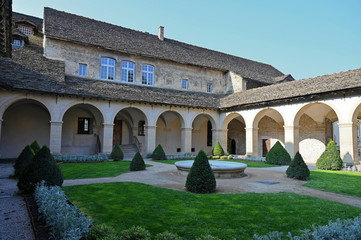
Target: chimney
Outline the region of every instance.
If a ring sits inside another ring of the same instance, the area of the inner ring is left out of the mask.
[[[158,36],[159,40],[163,41],[164,39],[164,27],[162,26],[159,27]]]

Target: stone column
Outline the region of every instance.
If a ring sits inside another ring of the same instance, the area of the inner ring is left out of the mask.
[[[246,132],[246,155],[249,156],[257,157],[258,155],[258,128],[245,128]]]
[[[353,123],[338,123],[339,128],[340,150],[340,156],[344,163],[347,163],[354,164],[354,163],[358,164],[357,139],[357,124]]]
[[[0,119],[0,141],[1,139],[1,132],[3,119]]]
[[[103,127],[102,144],[102,152],[103,154],[107,154],[111,153],[113,146],[113,132],[114,124],[112,123],[103,123]]]
[[[284,126],[284,132],[285,148],[292,158],[296,155],[295,154],[299,151],[299,126]]]
[[[54,154],[59,154],[61,153],[61,149],[62,131],[62,126],[63,122],[61,121],[50,121],[50,142],[49,147],[50,151]]]
[[[226,155],[228,153],[227,148],[227,137],[228,129],[214,129],[216,130],[212,130],[212,147],[214,147],[217,141],[219,141]]]
[[[184,153],[191,153],[192,139],[192,128],[182,128],[181,131],[181,151]]]
[[[153,152],[156,146],[156,126],[145,126],[145,132],[146,130],[145,137],[145,151],[144,151],[147,155],[151,155]]]

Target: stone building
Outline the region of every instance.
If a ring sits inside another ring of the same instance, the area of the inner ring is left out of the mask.
[[[121,27],[45,7],[43,35],[40,29],[20,48],[13,48],[13,58],[0,58],[0,158],[15,158],[24,146],[36,139],[42,144],[48,145],[54,154],[87,155],[110,152],[114,144],[120,144],[126,152],[142,151],[143,156],[151,153],[158,144],[162,144],[167,154],[196,153],[202,149],[209,153],[218,140],[230,154],[258,156],[264,156],[276,141],[280,141],[292,156],[299,150],[307,162],[314,163],[325,148],[325,144],[338,132],[340,153],[345,163],[358,165],[357,119],[361,117],[361,69],[296,81],[288,74],[284,74],[270,65],[198,47],[166,38],[163,27],[159,28],[158,36]],[[32,22],[36,28],[36,19],[25,21],[23,16],[22,23]]]

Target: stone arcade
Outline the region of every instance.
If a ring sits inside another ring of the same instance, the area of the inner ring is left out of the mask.
[[[307,163],[314,163],[323,151],[329,139],[337,139],[343,161],[351,165],[359,164],[358,139],[358,120],[361,116],[361,69],[296,81],[289,74],[285,75],[270,65],[190,45],[167,38],[164,34],[165,29],[161,27],[158,36],[113,25],[45,7],[43,29],[36,29],[43,20],[14,13],[23,35],[14,42],[11,58],[0,56],[0,158],[15,158],[24,147],[35,139],[41,144],[48,145],[54,154],[85,155],[110,152],[117,142],[130,155],[139,149],[144,156],[150,153],[161,143],[167,154],[196,153],[202,149],[209,153],[217,140],[229,154],[263,156],[278,139],[292,156],[299,150]],[[8,28],[1,28],[2,33],[7,32]],[[24,30],[28,25],[32,30]]]

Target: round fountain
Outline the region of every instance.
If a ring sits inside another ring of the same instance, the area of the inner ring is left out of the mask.
[[[246,169],[247,165],[243,163],[224,161],[220,161],[210,160],[209,163],[211,167],[216,178],[226,179],[231,178],[240,178],[246,176],[244,173],[245,169]],[[187,176],[194,162],[194,160],[188,160],[186,161],[181,161],[175,162],[175,166],[176,166],[180,175]]]

